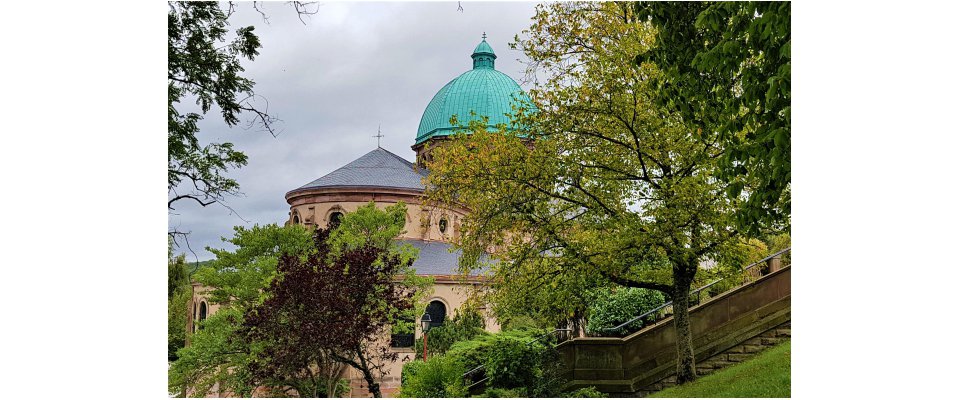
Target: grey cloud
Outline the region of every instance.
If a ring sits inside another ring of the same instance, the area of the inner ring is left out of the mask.
[[[244,196],[226,199],[228,204],[250,223],[230,215],[230,211],[218,206],[201,207],[181,202],[169,220],[170,226],[191,232],[190,241],[200,260],[213,258],[203,247],[230,248],[219,237],[232,237],[232,226],[285,222],[288,210],[284,194],[343,165],[375,148],[378,123],[383,127],[382,147],[412,161],[414,157],[411,148],[424,107],[443,85],[471,67],[470,54],[484,31],[497,54],[497,69],[520,81],[523,76],[522,54],[508,48],[508,43],[531,23],[535,2],[463,3],[464,12],[457,11],[457,2],[443,3],[322,3],[318,14],[301,23],[290,7],[276,2],[265,6],[271,22],[266,25],[249,4],[240,3],[231,21],[232,29],[252,24],[263,42],[259,57],[245,64],[247,76],[256,82],[255,91],[269,101],[269,110],[283,120],[281,134],[276,138],[255,129],[227,128],[215,112],[209,113],[201,124],[201,140],[230,141],[249,156],[249,165],[229,173],[239,181]]]

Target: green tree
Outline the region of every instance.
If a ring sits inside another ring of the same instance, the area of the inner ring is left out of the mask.
[[[223,202],[227,196],[239,194],[239,183],[226,175],[231,168],[239,168],[247,164],[247,156],[229,142],[202,143],[197,136],[200,129],[198,124],[210,110],[218,110],[226,126],[233,127],[240,123],[243,116],[249,116],[248,127],[257,126],[275,137],[278,118],[267,113],[266,107],[258,104],[258,96],[253,89],[256,82],[244,76],[243,60],[254,61],[261,43],[252,26],[240,27],[231,33],[228,28],[230,17],[234,11],[235,3],[170,1],[168,20],[168,210],[174,210],[176,203],[186,200],[205,207],[217,203],[226,206]],[[303,22],[303,16],[317,13],[312,6],[317,3],[289,2]],[[199,112],[184,112],[184,105],[195,101]],[[185,237],[186,233],[173,230],[168,234],[175,239]],[[256,2],[253,6],[266,20],[266,15]]]
[[[248,366],[252,362],[250,346],[238,339],[237,330],[242,323],[244,313],[264,300],[262,292],[277,275],[276,271],[279,258],[283,255],[291,255],[306,258],[313,249],[310,229],[300,225],[280,226],[274,225],[256,226],[249,228],[235,227],[234,237],[228,241],[237,248],[232,251],[208,248],[217,258],[199,268],[192,277],[205,288],[209,301],[221,306],[218,311],[199,324],[202,328],[190,334],[190,345],[177,352],[178,359],[172,364],[168,378],[169,390],[174,393],[185,393],[189,390],[192,395],[201,397],[206,395],[219,383],[218,389],[249,397],[255,387],[250,384]],[[283,382],[274,382],[280,387]]]
[[[253,107],[249,100],[254,96],[253,81],[240,75],[244,70],[240,63],[241,59],[253,60],[261,45],[252,25],[238,29],[234,38],[228,40],[228,13],[216,2],[170,2],[168,17],[168,190],[170,194],[167,205],[171,210],[177,201],[189,199],[206,206],[222,200],[225,195],[236,194],[240,186],[235,180],[225,176],[226,169],[240,167],[246,164],[247,156],[234,149],[232,143],[214,143],[203,145],[196,136],[199,131],[198,123],[215,104],[220,110],[225,123],[229,126],[237,125],[243,112],[252,112],[258,116],[264,128],[271,130],[275,119]],[[178,109],[187,96],[194,97],[201,113],[181,113]],[[188,189],[178,187],[184,180],[189,184]]]
[[[374,397],[382,397],[378,380],[385,375],[388,361],[396,361],[398,356],[383,339],[392,325],[405,316],[404,311],[409,309],[422,298],[430,280],[416,276],[412,266],[417,250],[408,244],[400,244],[395,240],[403,231],[406,220],[406,208],[403,202],[380,210],[371,202],[356,211],[345,215],[339,225],[331,230],[319,229],[313,234],[316,253],[304,259],[292,256],[282,256],[277,270],[282,273],[264,290],[265,300],[246,313],[240,336],[251,345],[256,360],[249,368],[253,381],[267,384],[293,376],[310,376],[316,365],[326,359],[332,359],[352,367],[361,372]],[[316,394],[299,390],[301,395]]]
[[[311,347],[310,366],[294,363],[304,358],[285,359],[290,363],[283,365],[275,364],[280,358],[263,358],[264,354],[282,344],[276,341],[279,336],[256,337],[242,327],[251,324],[250,315],[260,315],[265,302],[284,291],[308,295],[294,298],[303,300],[315,295],[316,291],[302,292],[292,285],[306,282],[299,279],[282,280],[285,275],[279,268],[282,259],[287,266],[310,266],[323,259],[342,267],[339,287],[346,287],[350,269],[361,275],[372,266],[367,264],[337,263],[336,259],[344,254],[366,253],[368,249],[378,247],[386,250],[385,257],[395,257],[403,265],[409,267],[416,255],[416,250],[408,245],[400,245],[394,240],[402,231],[406,207],[402,203],[379,210],[371,203],[346,216],[325,242],[330,249],[330,257],[320,255],[313,229],[301,225],[236,227],[234,237],[228,241],[237,248],[232,251],[208,248],[217,258],[201,266],[194,276],[211,302],[220,305],[219,310],[200,324],[200,329],[190,337],[191,344],[178,352],[179,359],[171,365],[168,383],[171,392],[205,396],[218,384],[219,391],[249,397],[257,387],[270,388],[273,396],[312,396],[336,394],[340,383],[337,379],[343,364],[361,364],[357,358],[347,358],[341,348]],[[397,323],[402,311],[397,307],[375,302],[364,305],[362,316],[374,318],[386,325]],[[293,329],[286,325],[287,319],[273,321],[290,337],[300,337],[311,343],[307,329]],[[405,268],[402,282],[421,289],[430,284],[429,279],[415,276],[411,270]],[[270,363],[289,374],[263,374],[265,363]],[[363,299],[386,299],[382,285],[374,287],[376,293]],[[301,268],[292,269],[311,277],[312,272]],[[396,277],[377,277],[379,282],[386,280],[392,282]],[[294,306],[299,303],[295,301],[279,304]],[[288,308],[278,307],[282,315]],[[354,287],[366,287],[356,281]],[[337,290],[325,290],[330,295]]]
[[[529,284],[573,292],[577,285],[599,284],[659,290],[673,299],[674,323],[677,331],[678,382],[696,379],[689,319],[689,292],[702,263],[721,257],[741,237],[735,216],[744,206],[744,196],[729,196],[731,184],[717,178],[724,168],[723,157],[734,149],[715,132],[705,129],[655,101],[666,73],[654,63],[635,64],[636,55],[649,51],[659,32],[629,3],[557,3],[538,6],[533,22],[518,45],[530,60],[531,71],[544,78],[529,94],[540,111],[534,113],[518,108],[513,129],[490,132],[476,121],[446,144],[434,148],[426,194],[437,204],[470,208],[457,243],[464,250],[463,269],[479,268],[485,252],[491,252],[501,265],[495,268],[494,282],[509,282],[516,276],[527,276]],[[502,297],[525,296],[515,292]]]
[[[185,345],[188,309],[192,293],[184,255],[173,256],[171,243],[168,250],[168,360],[173,361],[177,359],[176,352]]]
[[[758,234],[759,228],[790,219],[791,55],[791,2],[635,2],[638,20],[647,21],[658,29],[652,46],[637,53],[636,64],[655,63],[662,73],[655,77],[657,89],[652,92],[651,101],[681,115],[699,129],[717,134],[710,139],[720,141],[728,149],[720,158],[717,177],[728,183],[728,195],[732,197],[747,195],[737,215],[738,226]]]

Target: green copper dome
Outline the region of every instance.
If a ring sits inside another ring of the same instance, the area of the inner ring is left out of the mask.
[[[510,124],[508,115],[513,113],[512,105],[525,104],[529,107],[532,103],[527,95],[513,79],[494,68],[496,56],[492,48],[486,41],[485,37],[476,47],[471,57],[473,61],[473,69],[462,74],[445,85],[433,98],[423,113],[416,138],[415,145],[423,142],[432,137],[454,134],[455,127],[450,124],[451,116],[456,115],[460,124],[465,125],[472,120],[487,116],[490,127],[500,124]],[[472,110],[477,116],[471,117]]]

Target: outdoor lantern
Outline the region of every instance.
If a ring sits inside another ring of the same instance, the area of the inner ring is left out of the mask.
[[[422,330],[425,334],[430,329],[432,320],[431,316],[427,313],[425,313],[421,318],[421,324]]]
[[[423,334],[424,345],[423,350],[423,361],[425,362],[427,359],[427,332],[429,331],[432,320],[431,316],[427,312],[421,317],[421,321]]]

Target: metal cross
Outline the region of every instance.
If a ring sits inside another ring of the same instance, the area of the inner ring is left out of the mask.
[[[380,126],[378,123],[378,135],[376,135],[371,137],[376,137],[378,142],[378,148],[380,148],[380,139],[385,136],[381,134]]]
[[[484,32],[483,31],[482,39],[486,40],[485,39],[487,38],[487,34]]]

